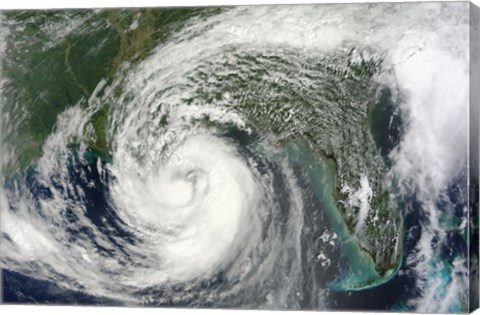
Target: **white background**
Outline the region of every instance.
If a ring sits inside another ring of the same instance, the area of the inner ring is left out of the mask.
[[[92,8],[107,7],[178,6],[221,5],[269,4],[315,3],[341,3],[366,2],[357,0],[305,0],[301,1],[285,0],[188,0],[87,0],[42,0],[38,1],[32,0],[0,0],[0,10],[7,9],[60,8]],[[88,315],[104,314],[109,315],[129,315],[133,314],[146,315],[160,314],[165,315],[205,315],[209,314],[216,315],[284,315],[313,314],[324,315],[333,313],[321,312],[315,312],[268,311],[213,310],[200,310],[153,308],[146,309],[132,308],[88,307],[44,306],[0,306],[0,314],[36,314],[40,315],[45,314],[53,315],[60,314],[78,315],[88,313]],[[344,314],[352,315],[356,313],[346,312],[334,312],[339,315]],[[367,2],[399,2],[397,1],[380,1],[370,0]],[[480,6],[480,0],[471,1],[478,6]],[[362,314],[380,314],[366,312]],[[480,315],[480,310],[474,313]],[[406,0],[409,2],[415,2],[411,0]]]

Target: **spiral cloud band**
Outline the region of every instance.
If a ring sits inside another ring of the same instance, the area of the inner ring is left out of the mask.
[[[464,310],[469,301],[463,289],[468,280],[467,256],[444,251],[447,245],[464,251],[466,224],[460,220],[467,210],[465,173],[468,142],[468,19],[464,17],[468,4],[462,3],[265,6],[221,8],[43,12],[26,15],[10,13],[2,15],[2,74],[2,110],[1,267],[5,272],[7,298],[19,302],[30,290],[21,285],[23,277],[44,287],[45,296],[32,296],[32,301],[69,303],[284,309],[382,309],[439,312]],[[43,78],[52,85],[43,88],[41,80],[22,89],[17,78],[54,64],[49,58],[59,58],[70,85],[57,87],[54,76]],[[58,111],[47,134],[22,131],[39,110],[34,102],[43,102]],[[38,27],[40,38],[27,41],[29,28]],[[28,140],[40,148],[32,153],[22,145]],[[27,63],[38,59],[37,68],[29,68]],[[42,90],[30,97],[28,93],[40,86]],[[19,51],[24,52],[16,62],[13,54]],[[18,156],[31,157],[26,163]]]

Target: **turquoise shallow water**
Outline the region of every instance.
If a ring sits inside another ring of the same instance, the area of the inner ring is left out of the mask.
[[[340,210],[335,206],[336,202],[333,195],[336,173],[334,161],[315,157],[306,142],[298,142],[287,146],[286,150],[288,157],[294,164],[302,166],[306,171],[311,187],[320,202],[322,209],[326,213],[332,229],[338,237],[338,240],[342,255],[346,262],[347,269],[343,270],[337,279],[329,284],[332,289],[346,291],[367,289],[389,281],[399,269],[388,271],[384,276],[380,276],[375,267],[375,263],[370,255],[361,248],[355,235],[351,233],[341,214]]]
[[[295,309],[456,311],[468,304],[464,293],[467,264],[468,229],[461,225],[468,197],[466,175],[452,176],[436,191],[437,168],[447,169],[436,153],[448,143],[464,125],[460,118],[453,128],[422,96],[420,77],[433,69],[430,95],[436,106],[445,105],[434,89],[447,93],[453,84],[441,85],[444,73],[434,66],[411,77],[412,70],[430,62],[423,60],[425,52],[448,69],[448,79],[462,67],[447,67],[462,47],[462,5],[426,4],[420,8],[401,4],[383,5],[357,6],[310,6],[167,10],[110,10],[104,11],[7,13],[4,26],[7,30],[6,87],[1,89],[9,119],[1,132],[7,131],[5,185],[1,188],[2,234],[1,268],[5,269],[5,301],[29,303],[70,303],[265,309]],[[425,34],[439,35],[441,49],[421,37]],[[411,108],[409,96],[421,98],[422,108]],[[417,146],[424,135],[436,142],[431,146]],[[442,106],[451,117],[460,106]],[[385,19],[399,21],[395,28],[386,28]],[[452,58],[450,40],[456,52]]]

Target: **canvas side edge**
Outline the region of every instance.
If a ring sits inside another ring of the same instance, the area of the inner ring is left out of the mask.
[[[470,78],[469,83],[469,173],[469,201],[469,220],[468,224],[469,252],[469,311],[472,312],[479,308],[479,262],[478,258],[479,254],[479,136],[480,132],[479,128],[480,86],[480,9],[470,2],[469,11],[469,18],[470,22],[469,27],[469,74]]]

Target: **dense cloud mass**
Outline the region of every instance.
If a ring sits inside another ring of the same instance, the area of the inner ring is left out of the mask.
[[[142,56],[133,54],[105,60],[105,65],[119,64],[114,73],[98,79],[90,93],[74,65],[64,71],[77,74],[73,82],[88,92],[59,113],[37,156],[23,170],[18,164],[21,144],[11,140],[28,121],[34,104],[14,103],[14,96],[24,95],[9,66],[16,65],[12,53],[25,45],[38,52],[53,54],[55,47],[67,47],[65,60],[76,57],[76,46],[61,43],[77,32],[84,36],[119,26],[106,21],[104,12],[38,14],[25,17],[5,14],[2,18],[2,57],[6,66],[2,68],[2,122],[1,254],[0,267],[12,273],[5,287],[19,274],[56,285],[58,291],[87,293],[93,303],[105,303],[103,299],[129,305],[166,305],[279,309],[334,309],[371,308],[428,312],[458,312],[467,308],[468,257],[464,252],[467,208],[468,90],[468,3],[424,3],[418,4],[311,5],[232,7],[190,17],[181,27],[166,19],[173,31]],[[85,64],[109,49],[109,35],[91,45],[81,59]],[[142,21],[149,12],[141,11],[124,30],[125,34],[148,32]],[[30,45],[20,39],[32,23],[38,26],[44,40]],[[447,251],[446,247],[459,248],[459,252]]]

